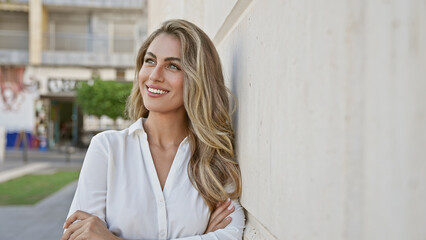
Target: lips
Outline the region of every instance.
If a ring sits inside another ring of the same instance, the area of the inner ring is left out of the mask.
[[[165,89],[158,86],[152,85],[146,85],[148,94],[152,96],[160,96],[165,94],[169,92],[169,91]]]
[[[148,91],[152,93],[163,94],[167,93],[167,91],[164,91],[159,89],[151,88],[147,88]]]

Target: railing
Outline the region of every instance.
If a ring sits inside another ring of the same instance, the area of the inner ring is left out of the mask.
[[[60,6],[63,5],[70,6],[91,7],[96,7],[117,8],[138,8],[142,9],[145,4],[145,0],[119,0],[121,1],[115,0],[43,0],[43,4],[52,5],[56,5]]]
[[[28,31],[5,30],[0,30],[0,49],[15,50],[28,50]]]
[[[0,3],[27,3],[30,1],[28,0],[0,0]]]
[[[107,53],[133,53],[135,50],[135,39],[126,37],[115,36],[111,38],[107,36],[95,36],[87,34],[63,33],[46,33],[44,36],[44,49],[48,51],[59,51],[82,52]]]

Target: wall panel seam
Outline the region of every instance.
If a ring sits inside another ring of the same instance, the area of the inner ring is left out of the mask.
[[[227,35],[231,33],[240,22],[250,9],[253,4],[256,0],[239,0],[234,6],[219,29],[215,35],[213,39],[213,41],[217,48],[218,48]]]

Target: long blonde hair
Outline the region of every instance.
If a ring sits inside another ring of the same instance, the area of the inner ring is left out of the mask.
[[[214,45],[208,36],[197,26],[185,20],[177,19],[164,22],[161,27],[151,34],[142,45],[139,50],[136,63],[136,74],[132,91],[127,102],[127,113],[132,120],[136,120],[142,117],[147,117],[149,112],[144,106],[137,76],[143,64],[143,59],[150,44],[161,33],[171,34],[179,38],[181,46],[182,56],[181,62],[184,73],[184,104],[189,122],[188,128],[191,147],[191,157],[188,168],[188,174],[193,185],[199,192],[208,206],[212,210],[218,202],[224,201],[228,197],[232,199],[237,198],[241,195],[241,176],[239,166],[235,159],[233,141],[234,143],[234,133],[231,123],[230,112],[229,91],[225,85],[219,56]]]

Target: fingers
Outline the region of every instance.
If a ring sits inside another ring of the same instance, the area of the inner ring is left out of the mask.
[[[235,207],[231,204],[229,204],[228,207],[221,212],[217,216],[213,221],[214,221],[218,224],[222,222],[224,221],[222,220],[225,220],[227,216],[232,213],[235,209]]]
[[[230,222],[231,224],[232,218],[229,216],[227,217],[220,222],[220,223],[216,225],[216,229],[213,230],[221,229],[224,229]]]
[[[61,238],[61,240],[65,240],[72,239],[71,236],[77,236],[73,233],[79,232],[77,231],[82,230],[82,227],[84,223],[81,221],[77,221],[79,222],[72,223],[67,229]]]
[[[83,237],[85,238],[89,236],[96,236],[96,234],[104,234],[108,233],[111,234],[102,220],[96,216],[81,211],[77,211],[77,212],[70,216],[67,220],[71,221],[76,219],[74,222],[67,226],[67,228],[61,239],[62,240],[68,240],[79,239]]]
[[[232,220],[232,218],[228,215],[231,214],[235,209],[235,208],[232,204],[230,199],[228,199],[228,200],[220,204],[213,213],[210,218],[208,228],[206,232],[212,232],[218,229],[222,229],[226,227]]]
[[[211,222],[215,224],[218,224],[224,220],[226,216],[227,216],[235,210],[234,206],[231,204],[231,200],[228,198],[227,200],[216,209],[210,218]]]
[[[83,229],[79,229],[73,233],[69,238],[68,240],[75,240],[82,237],[83,234],[85,230]]]
[[[65,239],[69,240],[74,240],[82,236],[82,235],[85,231],[86,230],[82,227],[79,227],[79,228],[71,230],[72,229],[66,230],[70,232],[68,238]]]
[[[93,216],[92,215],[83,211],[78,210],[69,217],[65,222],[63,227],[65,228],[63,229],[67,229],[71,224],[77,220],[83,220],[91,216]]]
[[[108,229],[104,221],[103,221],[98,217],[82,211],[77,211],[68,218],[63,226],[67,229],[60,240],[67,240],[90,239],[115,239],[115,237]]]
[[[231,203],[231,201],[228,197],[228,199],[222,203],[220,201],[217,205],[217,207],[211,215],[210,217],[210,221],[212,221],[221,213],[228,208]]]

